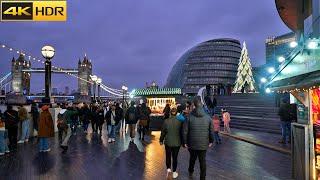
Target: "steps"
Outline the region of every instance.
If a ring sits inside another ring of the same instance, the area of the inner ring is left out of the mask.
[[[225,108],[230,112],[231,118],[230,127],[234,128],[257,131],[279,134],[281,133],[280,120],[279,116],[277,114],[279,109],[275,105],[275,100],[274,96],[269,95],[251,94],[234,94],[230,96],[214,96],[217,100],[218,108],[217,106],[217,111],[220,115],[220,109]]]

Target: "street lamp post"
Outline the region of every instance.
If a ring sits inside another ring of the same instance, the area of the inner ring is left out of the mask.
[[[122,87],[123,95],[123,107],[125,104],[125,99],[126,101],[125,97],[125,93],[126,93],[128,89],[129,88],[123,85]]]
[[[101,78],[97,78],[96,83],[97,81],[98,87],[98,100],[100,101],[101,100],[100,95],[100,86],[102,82],[102,79]]]
[[[92,75],[94,76],[91,76],[91,78],[94,84],[93,85],[93,100],[95,103],[96,99],[96,82],[98,78],[96,75]]]
[[[41,51],[44,58],[46,59],[45,64],[45,97],[43,101],[45,103],[50,103],[51,95],[51,60],[54,56],[55,55],[55,51],[53,47],[49,46],[44,46]]]

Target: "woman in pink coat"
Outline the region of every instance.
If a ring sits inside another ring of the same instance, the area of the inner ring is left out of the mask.
[[[219,115],[214,115],[213,118],[213,128],[215,143],[217,144],[221,144],[221,139],[219,135],[220,127],[220,120],[218,116]]]
[[[230,127],[229,124],[231,119],[230,116],[229,112],[225,109],[223,109],[222,112],[222,116],[224,124],[224,131],[227,133],[231,133]]]

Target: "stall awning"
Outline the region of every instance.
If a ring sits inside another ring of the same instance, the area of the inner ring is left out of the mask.
[[[320,70],[318,71],[312,72],[296,76],[272,82],[269,87],[272,90],[286,90],[301,89],[305,88],[307,89],[310,87],[316,86],[320,84]]]
[[[304,47],[297,47],[286,59],[284,63],[280,65],[277,71],[272,77],[270,81],[267,85],[267,87],[274,91],[288,91],[298,89],[307,89],[314,86],[318,86],[320,83],[320,49],[315,49],[311,50]]]
[[[142,89],[137,89],[133,91],[130,95],[135,96],[145,96],[162,95],[181,95],[182,93],[181,88],[146,88]]]

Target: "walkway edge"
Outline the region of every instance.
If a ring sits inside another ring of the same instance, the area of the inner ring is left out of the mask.
[[[269,144],[258,141],[248,138],[244,137],[231,134],[223,132],[219,132],[223,135],[226,136],[242,141],[252,144],[260,146],[266,148],[276,151],[280,152],[281,153],[291,155],[291,151],[283,148],[274,146]]]

